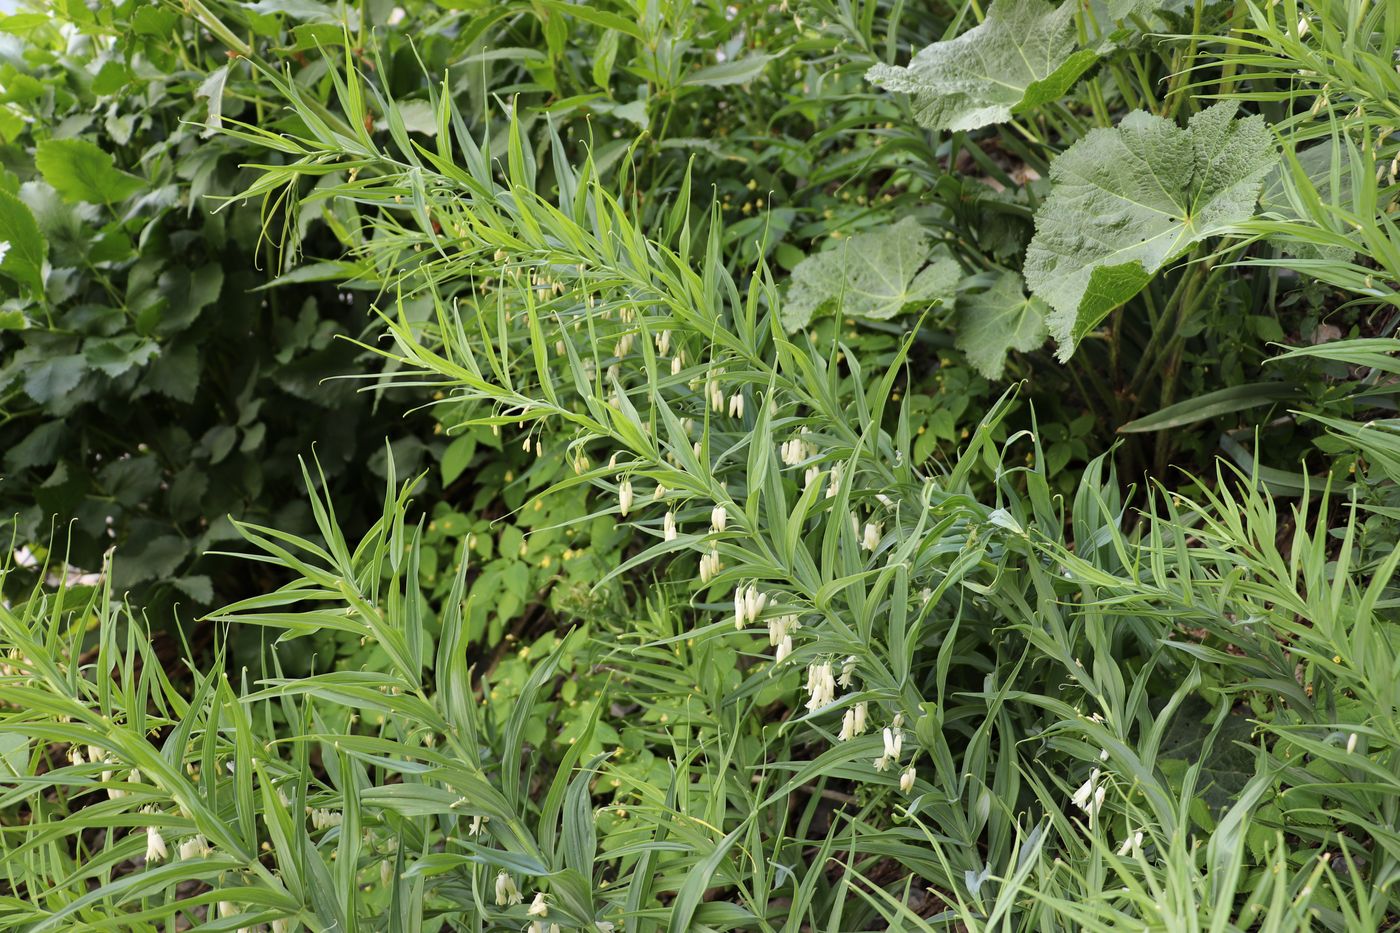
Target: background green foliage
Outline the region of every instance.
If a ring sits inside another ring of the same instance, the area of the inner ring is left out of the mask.
[[[520,2],[350,5],[192,2],[71,6],[6,18],[3,326],[7,500],[39,565],[6,562],[0,611],[0,919],[13,929],[608,930],[1367,930],[1393,927],[1400,856],[1395,566],[1400,455],[1394,416],[1399,10],[1366,0],[899,3]],[[173,597],[211,605],[186,644],[162,633]],[[67,563],[102,575],[76,578],[47,539],[49,515],[77,521]]]
[[[100,569],[107,548],[120,548],[114,584],[163,621],[172,602],[203,608],[259,584],[245,570],[203,555],[236,540],[228,515],[263,518],[291,529],[310,527],[294,459],[314,444],[334,488],[358,499],[374,496],[386,433],[403,434],[402,405],[380,402],[341,377],[356,370],[359,351],[336,337],[359,335],[364,329],[365,292],[311,276],[268,288],[284,258],[269,244],[258,208],[226,201],[255,175],[244,163],[264,154],[205,127],[212,111],[253,120],[267,108],[264,89],[233,61],[191,22],[172,10],[137,3],[88,9],[78,4],[71,26],[42,14],[17,14],[4,21],[9,40],[0,123],[4,141],[0,223],[13,247],[1,268],[5,302],[0,334],[0,448],[4,449],[0,504],[22,542],[56,545],[73,566]],[[335,244],[324,226],[307,217],[285,245]],[[293,33],[271,27],[266,42],[284,44]],[[422,443],[401,452],[410,464],[424,459]]]

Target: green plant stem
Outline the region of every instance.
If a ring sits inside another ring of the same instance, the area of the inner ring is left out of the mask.
[[[1164,98],[1162,115],[1170,119],[1175,119],[1185,99],[1186,79],[1194,67],[1202,24],[1204,0],[1195,0],[1193,7],[1193,17],[1191,35],[1185,55],[1173,55],[1172,70],[1167,93]]]
[[[1120,62],[1112,61],[1109,66],[1126,104],[1132,110],[1144,109],[1142,99],[1137,93],[1134,87],[1132,78]]]
[[[1222,66],[1222,70],[1218,93],[1222,95],[1230,94],[1233,90],[1236,82],[1236,75],[1239,63],[1237,57],[1229,55]],[[1227,21],[1229,29],[1229,40],[1233,40],[1241,33],[1240,22],[1246,14],[1247,10],[1246,0],[1237,0]]]
[[[1140,358],[1128,388],[1128,395],[1131,401],[1131,411],[1135,414],[1139,406],[1138,397],[1153,373],[1161,352],[1161,347],[1179,333],[1181,325],[1186,318],[1182,309],[1184,296],[1195,288],[1191,283],[1198,276],[1204,275],[1203,265],[1198,262],[1192,266],[1192,270],[1182,276],[1165,305],[1162,313],[1154,325],[1151,337]]]
[[[1120,407],[1118,398],[1112,387],[1102,376],[1093,365],[1071,365],[1068,369],[1080,395],[1087,403],[1093,405],[1096,401],[1101,405],[1098,414],[1111,421],[1118,416]],[[1086,378],[1092,390],[1092,393],[1085,384]]]
[[[1129,55],[1129,60],[1132,65],[1138,81],[1138,89],[1141,93],[1146,109],[1155,110],[1158,106],[1158,101],[1152,89],[1153,83],[1145,63],[1140,55],[1135,52]]]

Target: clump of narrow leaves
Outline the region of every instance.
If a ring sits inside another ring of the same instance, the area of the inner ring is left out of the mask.
[[[1391,61],[1400,22],[1361,0],[1246,6],[1009,1],[942,12],[815,2],[794,9],[641,6],[521,4],[438,22],[425,11],[195,4],[184,15],[239,54],[192,88],[211,138],[264,154],[229,193],[284,221],[289,245],[319,221],[336,237],[270,290],[326,279],[364,290],[373,314],[344,349],[379,397],[428,408],[432,434],[387,445],[374,503],[334,487],[317,453],[302,458],[307,522],[229,519],[259,584],[196,622],[204,640],[177,643],[116,588],[123,548],[94,579],[48,551],[5,562],[0,611],[0,916],[15,929],[521,930],[1354,930],[1393,924],[1397,826],[1396,501],[1393,166]],[[137,167],[56,136],[33,153],[52,190],[119,192]],[[0,267],[25,295],[51,292],[44,249],[25,245]],[[373,29],[433,21],[422,61]],[[262,107],[238,112],[223,97],[243,69]],[[287,44],[260,50],[239,37],[285,31]],[[438,456],[423,476],[412,451]]]

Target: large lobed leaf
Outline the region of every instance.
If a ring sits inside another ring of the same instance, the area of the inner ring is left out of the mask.
[[[917,120],[931,129],[970,130],[1011,119],[1013,115],[1061,97],[1097,59],[1097,53],[1087,50],[1076,51],[1075,4],[1068,2],[1057,8],[1042,0],[994,0],[984,22],[955,39],[930,45],[915,55],[907,67],[878,64],[869,69],[866,78],[887,90],[911,94]]]
[[[857,234],[804,259],[793,271],[792,283],[783,306],[782,319],[789,331],[807,326],[816,311],[832,302],[845,314],[872,319],[889,319],[909,305],[941,302],[950,306],[961,271],[956,261],[946,255],[935,255],[928,232],[914,219],[908,217],[889,227]]]
[[[977,370],[988,379],[998,379],[1003,375],[1007,356],[1012,351],[1027,352],[1037,348],[1046,340],[1047,330],[1045,320],[1049,309],[1041,299],[1026,295],[1021,275],[1004,270],[986,290],[959,298],[957,344]]]
[[[1036,214],[1036,233],[1027,251],[1023,274],[1032,291],[1053,307],[1048,323],[1062,359],[1068,359],[1080,339],[1144,287],[1155,273],[1202,239],[1219,234],[1253,214],[1263,180],[1276,162],[1274,137],[1260,116],[1236,120],[1234,103],[1220,103],[1195,115],[1184,129],[1163,118],[1139,111],[1130,114],[1114,129],[1094,129],[1051,164],[1052,192]]]

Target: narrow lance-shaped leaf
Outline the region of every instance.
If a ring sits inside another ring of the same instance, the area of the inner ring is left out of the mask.
[[[1116,128],[1091,131],[1051,163],[1052,192],[1036,214],[1036,233],[1027,251],[1023,272],[1031,290],[1054,308],[1047,322],[1062,360],[1070,358],[1079,340],[1146,285],[1153,275],[1202,239],[1221,234],[1253,214],[1263,180],[1275,163],[1274,137],[1260,116],[1234,120],[1235,103],[1220,103],[1195,115],[1186,128],[1142,111],[1131,113]]]
[[[1003,374],[1008,353],[1012,351],[1027,352],[1037,349],[1047,337],[1046,317],[1050,309],[1041,299],[1026,294],[1021,276],[1015,272],[1004,271],[984,290],[961,298],[959,302],[957,344],[977,370],[988,379],[999,379]]]
[[[708,66],[688,75],[681,80],[682,86],[710,86],[715,87],[746,83],[761,75],[769,63],[775,56],[763,54],[751,54],[744,57]]]
[[[1070,1],[1057,8],[1042,0],[994,0],[984,22],[956,38],[928,46],[915,55],[907,67],[877,64],[867,72],[867,79],[887,90],[911,94],[916,118],[927,128],[964,131],[1010,120],[1013,115],[1060,98],[1097,59],[1097,52],[1076,49],[1075,4]]]
[[[196,90],[194,94],[195,99],[203,98],[208,100],[208,114],[204,131],[201,135],[205,137],[211,136],[223,127],[222,112],[224,90],[229,74],[230,65],[226,64],[209,74]]]
[[[872,319],[889,319],[909,305],[939,302],[951,305],[961,270],[956,261],[931,246],[929,233],[915,220],[907,217],[891,227],[857,234],[804,259],[793,269],[792,284],[783,306],[782,321],[790,331],[806,327],[815,312],[832,302],[845,314]]]

